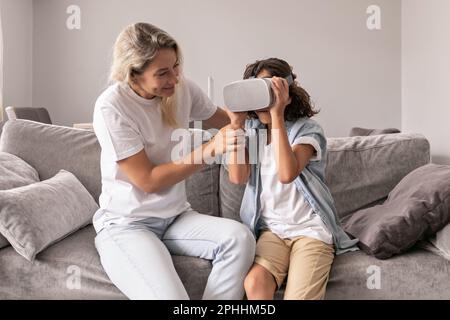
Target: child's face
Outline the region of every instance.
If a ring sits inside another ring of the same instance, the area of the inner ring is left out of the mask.
[[[266,108],[255,111],[261,123],[266,124],[270,124],[271,122],[271,116],[269,110],[270,110],[270,106]],[[257,78],[271,78],[272,76],[267,70],[263,69],[257,76]]]

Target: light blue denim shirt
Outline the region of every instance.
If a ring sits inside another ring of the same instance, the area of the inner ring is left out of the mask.
[[[289,142],[292,146],[298,138],[308,136],[316,139],[320,146],[322,154],[321,161],[310,161],[308,165],[304,168],[298,177],[294,180],[297,190],[303,194],[305,199],[316,213],[320,216],[328,230],[332,233],[337,255],[349,251],[354,251],[358,250],[357,244],[359,239],[351,239],[344,231],[337,217],[336,211],[331,193],[325,183],[325,169],[327,156],[326,151],[326,139],[322,128],[317,122],[308,118],[302,118],[294,122],[286,121],[286,127]],[[260,222],[260,196],[261,192],[260,157],[256,156],[260,154],[262,146],[266,143],[261,141],[264,136],[260,130],[267,127],[257,119],[246,120],[246,144],[249,149],[251,169],[251,174],[244,193],[240,211],[241,220],[253,233],[257,238],[261,227]],[[252,161],[252,156],[257,159]]]

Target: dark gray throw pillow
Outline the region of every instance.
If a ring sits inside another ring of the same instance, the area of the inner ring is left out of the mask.
[[[400,130],[396,129],[396,128],[376,129],[363,128],[359,127],[355,127],[350,130],[349,136],[351,137],[356,136],[367,136],[374,135],[391,134],[400,133]]]
[[[220,203],[221,217],[227,218],[242,222],[240,216],[240,209],[243,196],[246,188],[245,184],[241,185],[233,184],[229,179],[229,175],[228,171],[224,165],[222,165],[220,171],[220,189],[219,193]]]
[[[186,179],[186,189],[187,199],[190,204],[192,209],[200,213],[215,216],[219,216],[219,204],[218,200],[219,184],[219,175],[220,165],[216,163],[207,165],[197,172]],[[205,143],[211,138],[211,136],[208,131],[194,128],[189,128],[190,136],[184,137],[191,139],[188,141],[184,141],[190,148],[187,152],[191,152]]]
[[[8,190],[0,191],[0,231],[7,239],[18,253],[30,261],[34,260],[37,254],[52,244],[60,240],[79,229],[89,224],[98,206],[90,194],[73,174],[62,169],[52,178],[26,186]]]
[[[450,166],[428,164],[413,171],[401,180],[399,184],[391,191],[386,201],[382,204],[355,212],[344,224],[345,231],[354,237],[360,240],[359,245],[362,250],[380,259],[386,259],[396,254],[404,252],[419,241],[431,236],[446,226],[450,221]]]
[[[39,181],[39,176],[37,172],[34,168],[24,161],[18,157],[14,155],[4,152],[0,152],[0,190],[6,190],[31,184]],[[4,236],[0,234],[0,249],[9,245],[7,240]]]
[[[200,213],[215,216],[219,215],[218,191],[219,187],[219,176],[220,164],[212,164],[206,166],[194,174],[186,179],[186,186],[187,200],[191,205],[192,209]]]

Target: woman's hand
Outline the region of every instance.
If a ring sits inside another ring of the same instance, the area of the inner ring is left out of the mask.
[[[223,107],[223,108],[227,114],[230,119],[230,124],[233,129],[245,128],[244,127],[246,118],[247,118],[248,113],[246,112],[234,112],[230,111],[227,107]]]
[[[276,116],[277,117],[284,117],[284,111],[286,106],[290,104],[292,100],[289,94],[289,86],[287,80],[283,78],[277,77],[272,77],[271,81],[275,99],[273,106],[269,110],[272,118]]]
[[[228,152],[238,151],[245,147],[245,141],[244,132],[241,128],[235,129],[232,123],[222,128],[218,132],[211,141],[211,145],[214,149],[214,156],[218,155],[222,155]]]

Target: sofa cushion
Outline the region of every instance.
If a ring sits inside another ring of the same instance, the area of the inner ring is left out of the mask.
[[[327,158],[327,166],[325,171],[327,184],[333,196],[339,218],[344,219],[348,214],[360,209],[382,202],[395,185],[407,174],[417,168],[430,162],[429,142],[421,135],[413,134],[392,134],[388,135],[335,138],[327,138],[328,151]],[[220,186],[219,195],[221,215],[230,219],[240,220],[239,216],[240,206],[245,186],[230,183],[224,166],[222,165],[220,175]]]
[[[420,241],[418,245],[422,248],[429,251],[441,256],[450,262],[450,224],[447,224],[444,228],[425,240]]]
[[[0,250],[0,273],[2,277],[0,284],[0,299],[127,299],[111,282],[101,266],[100,259],[94,244],[95,230],[89,225],[50,247],[38,255],[33,264],[25,260],[10,247]],[[447,278],[450,273],[450,263],[442,258],[427,251],[416,249],[388,260],[379,260],[360,251],[347,253],[334,258],[325,299],[450,299],[450,283]],[[181,256],[172,256],[175,267],[191,299],[201,299],[212,266],[210,261],[197,258]],[[380,278],[380,287],[373,286],[374,271],[379,270]],[[277,291],[277,298],[282,298],[283,291]]]
[[[219,185],[219,178],[220,164],[212,164],[204,167],[200,170],[186,179],[186,192],[188,201],[194,210],[200,213],[216,216],[219,216],[219,203],[218,199]]]
[[[43,251],[36,258],[32,264],[16,253],[12,247],[5,248],[0,251],[0,299],[111,299],[128,299],[109,279],[100,262],[100,258],[95,246],[94,240],[96,235],[93,225],[81,229]],[[201,299],[212,266],[210,261],[193,257],[179,256],[172,256],[175,267],[191,299]]]
[[[402,178],[415,169],[430,162],[430,148],[429,143],[422,135],[414,134],[389,134],[385,135],[348,137],[344,138],[327,138],[328,149],[326,173],[326,182],[333,196],[338,215],[342,219],[348,214],[370,205],[386,198],[389,193],[398,183]]]
[[[4,152],[0,152],[0,190],[6,190],[31,184],[39,181],[39,176],[36,170],[24,161],[16,156]],[[9,243],[4,236],[0,234],[0,249],[10,244]]]
[[[46,124],[25,120],[18,119],[13,121],[7,121],[4,126],[2,135],[0,141],[0,151],[8,152],[17,156],[25,161],[38,171],[41,180],[45,180],[54,176],[62,169],[66,170],[74,174],[86,188],[97,202],[101,191],[100,150],[100,146],[94,132],[85,130]]]
[[[0,249],[9,245],[9,243],[7,239],[2,235],[0,233]]]
[[[405,251],[414,245],[417,241],[427,238],[443,228],[450,222],[450,166],[428,164],[415,170],[406,176],[390,193],[385,203],[355,212],[344,224],[345,231],[360,240],[359,245],[364,251],[375,256],[380,259],[385,259]]]
[[[386,260],[380,260],[361,251],[351,252],[336,256],[330,274],[325,299],[330,300],[356,300],[365,299],[369,300],[412,299],[450,299],[450,283],[449,279],[450,269],[450,262],[435,254],[414,247],[404,254],[395,256]]]
[[[32,262],[37,254],[49,246],[91,222],[93,215],[98,208],[98,206],[89,193],[73,174],[62,170],[54,177],[44,181],[13,189],[0,191],[0,231],[8,240],[17,252]]]

